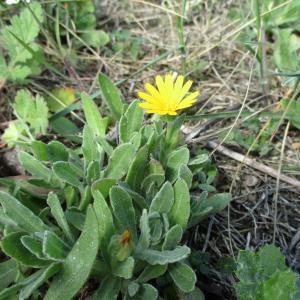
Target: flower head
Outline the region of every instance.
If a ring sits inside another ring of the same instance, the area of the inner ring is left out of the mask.
[[[147,83],[144,86],[148,93],[142,92],[143,91],[138,92],[138,96],[145,101],[139,104],[140,107],[145,109],[147,113],[156,113],[160,115],[176,115],[178,110],[192,106],[195,101],[196,103],[197,97],[200,95],[198,91],[192,93],[188,95],[187,94],[191,87],[192,81],[190,80],[184,83],[184,76],[180,75],[177,78],[175,83],[171,74],[167,74],[163,79],[160,75],[156,76],[156,84],[157,88],[152,85],[153,84]]]

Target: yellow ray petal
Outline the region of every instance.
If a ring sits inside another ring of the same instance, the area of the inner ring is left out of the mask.
[[[179,75],[176,80],[174,86],[174,91],[175,95],[178,94],[179,94],[179,93],[182,88],[184,80],[184,76],[183,75]]]
[[[165,86],[168,91],[168,94],[172,94],[171,93],[173,89],[173,79],[171,74],[167,74],[165,77]]]
[[[161,115],[166,115],[167,113],[167,111],[163,110],[150,110],[152,109],[148,110],[147,109],[146,113],[155,113]]]
[[[146,109],[151,109],[155,110],[156,109],[160,110],[161,108],[154,104],[150,103],[142,102],[143,103],[139,103],[139,107]]]
[[[180,97],[179,95],[178,100],[182,100],[182,99],[187,93],[191,87],[193,82],[190,80],[186,82],[180,92]]]
[[[148,83],[147,82],[144,86],[147,91],[155,98],[158,100],[160,100],[161,96],[159,92],[152,84]]]
[[[150,95],[140,91],[139,93],[138,91],[138,97],[150,103],[155,103],[155,98],[154,100],[153,96]]]
[[[171,115],[177,115],[177,112],[175,111],[168,111],[168,114]]]
[[[156,78],[156,84],[158,88],[160,94],[163,99],[165,99],[167,95],[166,94],[165,83],[164,81],[160,75],[157,75]]]
[[[199,96],[199,92],[197,91],[190,94],[190,95],[186,97],[178,104],[177,109],[181,109],[192,106],[193,103],[197,101],[197,97]]]

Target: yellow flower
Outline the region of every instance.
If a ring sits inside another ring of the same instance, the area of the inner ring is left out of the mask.
[[[157,89],[151,84],[147,82],[144,86],[148,93],[142,92],[143,91],[138,92],[138,96],[146,102],[139,103],[140,107],[146,110],[147,113],[156,113],[160,115],[176,115],[178,110],[192,106],[195,101],[196,103],[197,97],[200,95],[198,91],[192,93],[187,96],[186,95],[190,89],[192,84],[191,80],[187,81],[184,85],[184,76],[180,75],[177,78],[175,82],[174,82],[171,74],[167,74],[164,79],[160,75],[156,76],[156,81]]]

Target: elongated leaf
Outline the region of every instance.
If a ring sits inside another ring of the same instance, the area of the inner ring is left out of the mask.
[[[53,169],[55,173],[62,181],[67,183],[73,186],[77,187],[82,188],[82,184],[78,178],[78,177],[74,169],[71,168],[70,163],[66,162],[57,162],[53,164]]]
[[[106,201],[103,196],[100,192],[96,190],[96,191],[93,192],[94,203],[93,205],[96,217],[98,222],[99,234],[99,238],[100,248],[102,252],[107,254],[107,250],[111,237],[114,233],[114,230],[113,217],[111,213],[110,209]]]
[[[86,220],[83,230],[79,238],[63,264],[63,269],[53,281],[43,300],[54,300],[61,299],[68,300],[73,298],[82,287],[88,278],[91,271],[98,252],[99,241],[98,238],[98,225],[96,217],[92,207],[89,207],[87,211]]]
[[[17,229],[18,229],[18,227],[16,223],[12,220],[5,214],[3,209],[1,207],[0,210],[0,223],[3,227],[7,225],[12,228]],[[0,226],[0,230],[1,230],[1,226]]]
[[[178,174],[178,178],[183,179],[185,180],[186,184],[187,184],[189,189],[191,188],[193,179],[193,174],[191,170],[186,165],[182,164],[179,168]]]
[[[74,237],[68,224],[57,195],[52,192],[48,194],[48,197],[47,202],[51,210],[51,212],[57,223],[61,228],[70,242],[74,242]]]
[[[135,262],[133,258],[132,256],[128,257],[123,261],[118,263],[113,269],[113,274],[117,276],[125,279],[129,279],[132,278],[134,267]]]
[[[83,131],[83,140],[82,149],[86,162],[89,163],[93,161],[97,160],[100,158],[99,154],[97,158],[98,151],[97,150],[97,145],[95,141],[95,137],[94,133],[90,127],[86,125],[85,124]]]
[[[70,249],[70,247],[61,239],[53,232],[49,231],[45,231],[43,239],[42,250],[43,253],[45,257],[51,260],[61,261],[65,259]]]
[[[183,292],[191,292],[195,287],[196,280],[196,276],[192,268],[187,265],[183,263],[177,263],[170,265],[168,271],[174,282]]]
[[[174,249],[181,240],[182,239],[183,231],[180,225],[176,224],[178,225],[173,226],[166,234],[164,242],[162,248],[162,250],[170,250]]]
[[[38,258],[23,246],[21,239],[25,234],[21,232],[14,232],[5,236],[5,237],[1,242],[0,244],[3,252],[8,256],[13,258],[20,263],[25,264],[23,265],[31,266],[36,268],[41,267],[48,265],[51,261],[43,260]]]
[[[106,136],[105,135],[107,124],[107,120],[103,118],[102,117],[98,108],[95,103],[86,93],[82,93],[81,96],[82,101],[83,105],[83,108],[86,120],[89,127],[93,129],[98,136],[102,137]]]
[[[33,152],[35,157],[39,160],[42,161],[46,161],[48,160],[47,145],[44,143],[40,141],[33,141],[31,144],[31,148]]]
[[[103,74],[99,74],[99,82],[103,95],[103,97],[107,105],[113,116],[116,120],[120,119],[122,114],[123,104],[121,99],[119,90],[115,87],[115,86],[108,78],[108,77]]]
[[[139,300],[156,300],[158,297],[158,291],[152,285],[148,284],[143,284],[140,288],[137,294],[134,299]]]
[[[19,157],[20,162],[23,167],[27,171],[35,177],[39,179],[41,179],[47,182],[50,182],[52,173],[53,172],[46,167],[42,164],[42,163],[32,156],[25,152],[20,152]]]
[[[15,198],[4,192],[0,192],[0,202],[3,208],[6,215],[12,220],[21,228],[26,231],[30,233],[42,232],[48,228],[39,217],[35,215],[32,211],[25,206]]]
[[[104,173],[105,177],[108,178],[117,179],[117,180],[122,178],[126,173],[128,169],[135,154],[135,150],[134,146],[130,143],[126,143],[120,145],[116,148],[115,149],[110,157],[107,168],[106,169]]]
[[[46,259],[43,255],[42,249],[42,245],[41,240],[38,239],[38,238],[26,235],[25,235],[21,237],[21,241],[24,247],[38,258],[41,259]]]
[[[148,262],[149,264],[154,265],[158,264],[161,265],[165,265],[165,264],[177,262],[187,257],[190,253],[190,249],[186,246],[179,246],[173,250],[169,250],[161,251],[149,249],[144,250],[138,253],[136,253],[136,256],[140,259]]]
[[[140,219],[140,231],[141,231],[138,245],[138,249],[146,249],[149,247],[151,238],[150,231],[149,221],[147,211],[146,209],[143,209],[142,215]]]
[[[29,298],[35,290],[37,290],[41,285],[55,274],[61,269],[61,264],[59,263],[53,263],[44,269],[39,271],[39,276],[34,280],[33,280],[23,288],[20,292],[19,296],[19,300],[21,300]]]
[[[106,198],[109,196],[109,192],[111,188],[112,187],[117,184],[117,180],[108,178],[104,178],[96,181],[92,184],[92,192],[99,191],[102,195],[105,199]]]
[[[15,296],[18,290],[36,280],[40,275],[43,271],[44,270],[41,270],[34,273],[28,277],[21,281],[14,284],[0,292],[0,300],[4,300],[11,299],[10,297],[10,296]],[[12,297],[13,298],[12,299],[17,299],[14,297],[14,298]]]
[[[161,188],[160,190],[152,201],[150,207],[150,212],[157,211],[155,212],[162,213],[168,213],[171,209],[173,205],[174,201],[174,192],[172,186],[170,182],[166,182]]]
[[[165,273],[167,269],[167,265],[152,265],[148,266],[147,266],[139,276],[137,280],[138,280],[138,282],[144,283],[157,278],[161,276]]]
[[[47,155],[49,160],[53,162],[60,161],[67,161],[69,156],[68,151],[65,145],[58,141],[52,141],[48,144],[47,145]]]
[[[130,234],[135,242],[137,238],[135,219],[135,212],[133,206],[131,197],[129,196],[127,192],[122,189],[122,188],[116,186],[111,188],[110,193],[110,201],[113,212],[114,215],[122,232],[126,231],[124,230],[129,230]]]
[[[189,151],[186,147],[182,147],[182,148],[175,150],[168,155],[167,160],[166,166],[167,168],[167,178],[173,183],[176,179],[178,175],[178,170],[179,168],[182,164],[187,165],[189,160]]]
[[[190,214],[190,198],[189,189],[186,183],[183,179],[178,179],[175,184],[174,187],[174,204],[169,214],[170,223],[176,225],[174,224],[179,224],[182,228],[186,228]]]
[[[135,158],[131,164],[125,181],[132,189],[138,192],[141,190],[141,186],[143,178],[145,177],[145,173],[147,169],[148,160],[149,154],[149,147],[148,145],[144,145],[137,153]]]
[[[18,271],[17,264],[15,260],[11,259],[7,260],[7,261],[0,263],[0,291],[1,291],[11,284],[16,278]]]
[[[117,277],[107,277],[102,280],[100,288],[87,300],[116,300],[121,286],[121,279]]]
[[[124,115],[121,117],[119,125],[119,130],[120,138],[122,142],[129,142],[130,140],[133,136],[134,132],[138,132],[141,129],[143,120],[143,111],[138,105],[139,102],[136,100],[131,103],[127,109]]]

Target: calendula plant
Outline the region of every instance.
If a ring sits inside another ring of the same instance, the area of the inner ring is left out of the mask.
[[[107,119],[102,117],[95,104],[86,93],[81,95],[86,122],[82,132],[80,147],[72,149],[57,141],[52,141],[48,144],[35,140],[28,144],[30,151],[20,153],[19,161],[30,176],[17,182],[6,179],[1,180],[6,190],[0,192],[0,221],[2,234],[1,249],[10,259],[0,264],[1,274],[8,274],[0,280],[0,300],[16,296],[20,299],[35,298],[41,294],[45,300],[72,299],[90,281],[94,287],[88,299],[173,299],[204,299],[202,292],[195,286],[196,276],[188,261],[191,250],[185,243],[184,234],[186,230],[206,217],[219,211],[230,202],[230,194],[216,194],[209,196],[207,192],[191,197],[190,192],[194,185],[193,174],[204,172],[208,157],[203,153],[191,160],[189,148],[181,142],[180,128],[185,116],[173,117],[159,115],[175,115],[178,109],[189,106],[194,102],[198,92],[184,98],[191,85],[190,81],[183,85],[183,77],[179,76],[175,83],[170,75],[156,78],[158,89],[146,83],[149,95],[138,93],[148,102],[143,104],[136,100],[129,105],[124,104],[118,91],[104,74],[99,76],[104,99],[118,128],[117,135],[107,134]],[[157,113],[150,121],[144,123],[144,112],[139,106],[145,107],[148,112]]]

